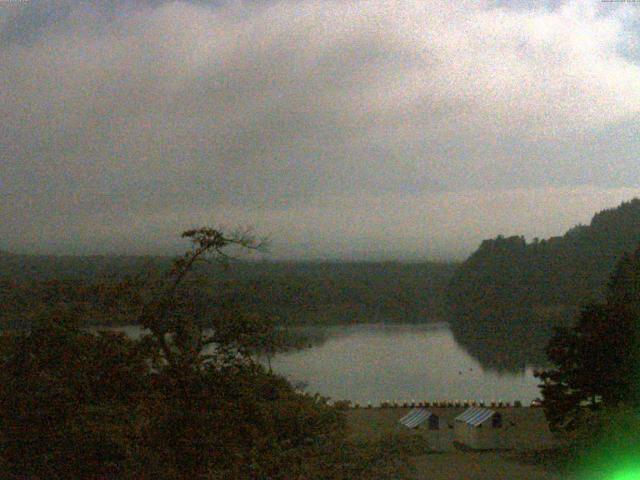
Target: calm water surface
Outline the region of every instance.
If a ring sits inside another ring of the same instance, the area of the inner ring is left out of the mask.
[[[305,382],[306,391],[337,399],[346,399],[360,403],[388,401],[482,400],[487,401],[498,400],[509,401],[520,400],[527,403],[540,396],[537,379],[533,375],[533,368],[528,368],[519,374],[499,373],[486,370],[457,344],[446,323],[420,325],[375,324],[327,327],[298,327],[300,333],[324,337],[324,342],[306,349],[277,355],[272,361],[273,370],[285,376],[294,383]],[[128,334],[136,337],[141,330],[137,327],[124,327]]]
[[[377,325],[340,326],[324,329],[328,339],[322,344],[300,351],[278,355],[272,362],[273,369],[295,382],[302,381],[307,382],[307,392],[317,392],[335,399],[347,399],[363,403],[370,401],[376,403],[387,400],[485,400],[522,401],[527,403],[540,396],[537,379],[533,375],[533,369],[529,368],[519,374],[501,374],[485,370],[456,343],[451,332],[446,324],[413,325],[398,325],[381,324]]]

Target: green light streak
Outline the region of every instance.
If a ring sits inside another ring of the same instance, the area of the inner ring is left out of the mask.
[[[635,469],[622,471],[615,473],[611,478],[611,480],[640,480],[640,469],[636,468]]]
[[[570,463],[569,473],[572,480],[640,480],[640,412],[637,407],[626,405],[621,405],[617,407],[604,409],[595,416],[590,417],[579,430],[579,447]]]

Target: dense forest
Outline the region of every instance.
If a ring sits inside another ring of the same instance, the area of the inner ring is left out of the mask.
[[[208,305],[213,311],[236,306],[248,311],[276,317],[280,323],[290,325],[305,323],[321,324],[386,321],[425,322],[444,316],[444,296],[447,284],[456,267],[454,263],[348,262],[295,262],[233,261],[226,265],[199,265],[196,272],[199,277],[197,288],[206,298]],[[133,283],[147,281],[149,276],[171,266],[171,257],[101,256],[41,256],[0,253],[0,302],[5,306],[0,314],[0,321],[6,326],[19,327],[25,319],[19,319],[17,313],[32,310],[33,305],[46,304],[51,295],[65,298],[71,303],[100,304],[105,297],[112,298],[109,286],[128,281]],[[97,316],[88,319],[93,323],[111,324],[113,316]]]
[[[522,236],[502,237],[483,241],[478,249],[455,272],[447,290],[447,301],[453,330],[457,340],[484,363],[497,368],[520,368],[526,363],[536,363],[545,357],[540,346],[546,344],[554,326],[566,324],[583,304],[602,300],[613,267],[623,254],[634,251],[640,240],[640,199],[634,199],[615,208],[596,213],[589,226],[580,225],[571,229],[562,236],[527,243]]]

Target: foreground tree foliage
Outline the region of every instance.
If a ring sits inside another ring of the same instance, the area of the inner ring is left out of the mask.
[[[260,248],[260,243],[246,233],[228,236],[215,229],[195,229],[182,234],[193,242],[193,248],[177,261],[167,275],[144,282],[130,282],[126,288],[107,289],[105,307],[127,305],[126,316],[134,314],[149,333],[135,340],[113,332],[91,332],[79,328],[87,312],[52,298],[51,308],[29,313],[33,327],[29,332],[5,333],[0,338],[0,477],[11,479],[88,479],[109,478],[142,479],[315,479],[399,478],[403,467],[393,449],[360,446],[347,441],[344,415],[321,397],[301,394],[284,379],[265,370],[251,355],[255,350],[272,351],[273,324],[233,311],[209,321],[215,327],[204,333],[200,316],[205,312],[193,290],[191,273],[196,262],[226,260],[232,248]]]
[[[633,254],[623,256],[617,265],[610,281],[605,303],[589,305],[583,309],[576,324],[570,328],[558,329],[547,348],[549,358],[557,368],[540,373],[545,410],[552,427],[568,431],[578,429],[585,418],[592,418],[591,412],[606,408],[611,409],[623,404],[638,406],[640,402],[640,386],[638,379],[640,366],[640,247]]]

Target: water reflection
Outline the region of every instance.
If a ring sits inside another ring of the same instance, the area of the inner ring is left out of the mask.
[[[497,324],[489,328],[458,327],[454,323],[451,327],[455,342],[489,371],[518,373],[523,371],[532,366],[542,367],[547,364],[545,348],[552,334],[552,328],[549,324],[532,329],[530,325],[514,327],[501,324]]]
[[[347,399],[364,403],[391,400],[455,400],[476,399],[488,401],[497,400],[530,402],[534,398],[539,396],[538,380],[533,377],[533,368],[526,367],[519,373],[505,373],[483,368],[481,364],[458,345],[447,324],[405,325],[377,324],[369,325],[331,327],[325,329],[326,340],[321,344],[304,350],[277,355],[272,362],[273,369],[294,381],[307,382],[309,392],[318,392],[336,399]]]
[[[521,372],[530,367],[547,367],[548,362],[545,350],[556,326],[566,326],[572,323],[575,314],[574,310],[568,308],[543,311],[544,310],[522,309],[510,311],[493,311],[484,315],[466,316],[458,315],[451,319],[449,324],[456,343],[480,363],[485,369],[498,372]]]

